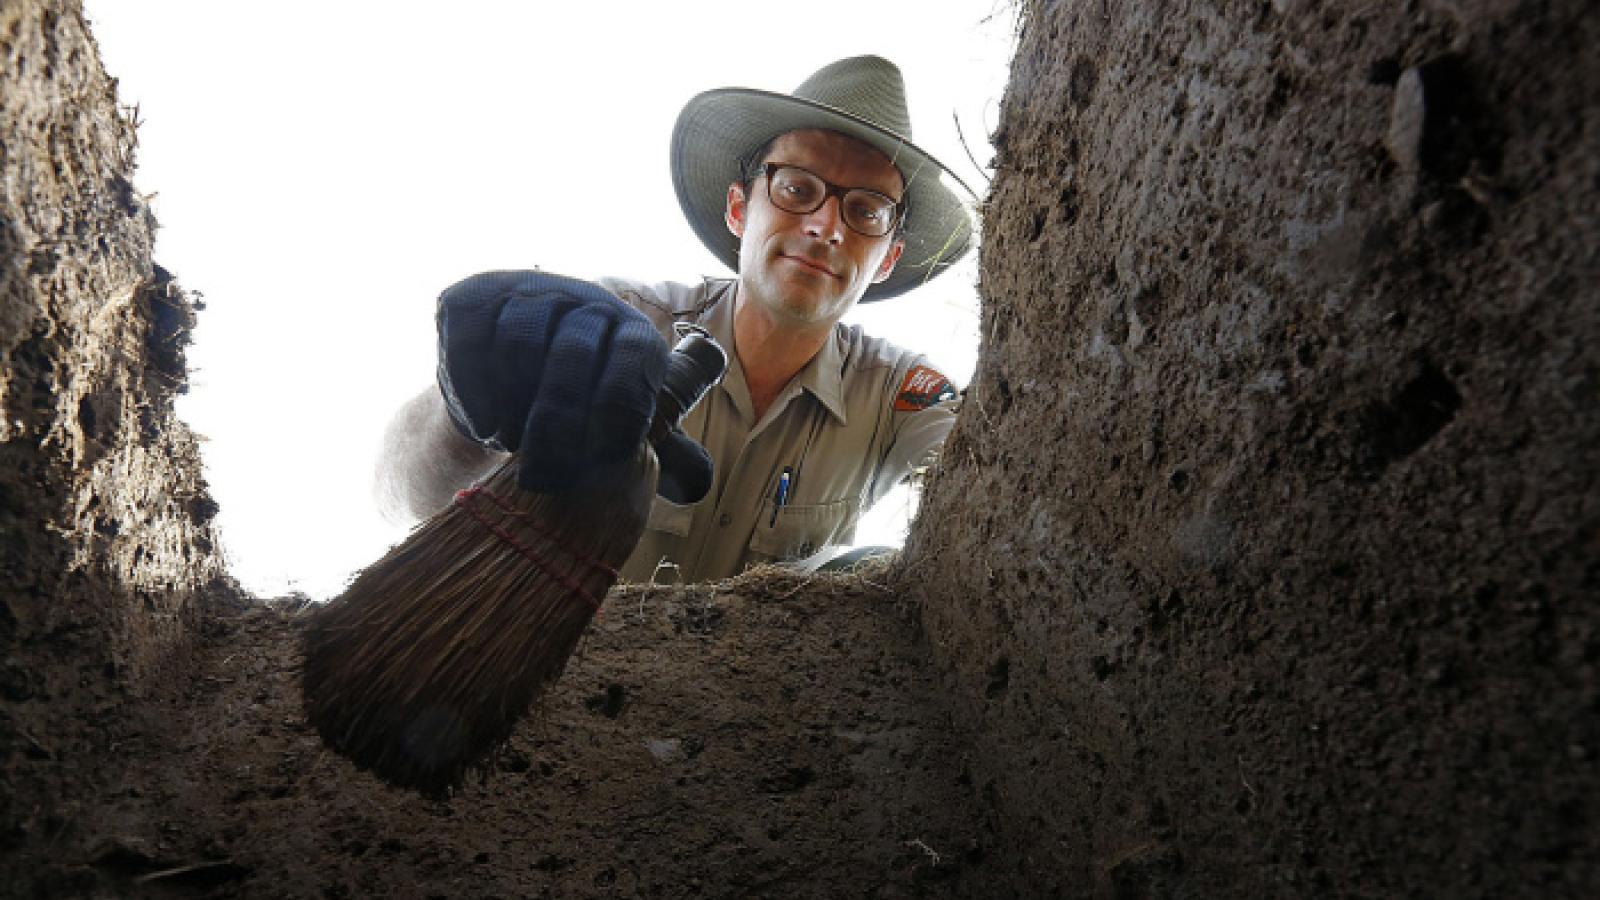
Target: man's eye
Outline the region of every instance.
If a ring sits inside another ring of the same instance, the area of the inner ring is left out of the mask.
[[[853,205],[852,214],[858,221],[869,223],[876,223],[881,221],[887,216],[887,210],[881,206],[866,202],[861,202]]]

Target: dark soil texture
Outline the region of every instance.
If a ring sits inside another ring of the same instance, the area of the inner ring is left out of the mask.
[[[888,567],[813,579],[768,569],[723,584],[615,589],[555,689],[486,770],[443,798],[390,787],[324,747],[300,710],[301,606],[240,596],[220,559],[195,439],[171,413],[198,304],[149,258],[154,221],[130,182],[138,142],[74,0],[19,0],[0,6],[0,897],[1598,897],[1600,885],[1600,302],[1600,19],[1585,0],[1028,2],[997,133],[998,167],[982,212],[983,355],[903,555]]]
[[[1584,2],[1271,3],[1040,3],[1031,5],[994,142],[1002,159],[990,191],[982,247],[983,338],[979,372],[906,549],[930,639],[963,675],[958,695],[981,725],[973,773],[1017,835],[1042,894],[1150,896],[1595,896],[1600,889],[1595,753],[1600,744],[1600,484],[1600,218],[1600,17]]]
[[[960,741],[910,617],[871,576],[809,581],[771,572],[719,586],[614,591],[563,679],[487,770],[445,798],[386,786],[325,747],[301,714],[298,685],[303,617],[292,605],[245,602],[209,614],[202,626],[206,648],[181,686],[99,723],[116,745],[117,766],[94,803],[63,816],[49,852],[32,853],[27,880],[36,895],[265,897],[964,896],[980,894],[992,841],[971,798]]]

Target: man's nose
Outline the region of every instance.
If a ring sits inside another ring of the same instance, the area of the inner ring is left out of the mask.
[[[806,233],[813,238],[829,243],[836,244],[842,241],[844,226],[841,213],[840,198],[829,195],[817,209],[806,215],[804,221]]]

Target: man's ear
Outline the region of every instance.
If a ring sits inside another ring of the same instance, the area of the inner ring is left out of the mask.
[[[904,240],[896,240],[892,245],[874,276],[872,284],[880,283],[887,279],[893,271],[898,260],[901,256],[905,248]]]
[[[747,210],[747,205],[743,187],[736,182],[729,185],[725,210],[725,222],[729,230],[735,237],[742,238],[745,227],[745,218]]]

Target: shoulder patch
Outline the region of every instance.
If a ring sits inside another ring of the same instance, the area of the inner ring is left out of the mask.
[[[942,401],[954,398],[958,394],[949,380],[938,371],[928,366],[916,366],[907,373],[896,394],[893,405],[894,411],[917,411],[926,409]]]

